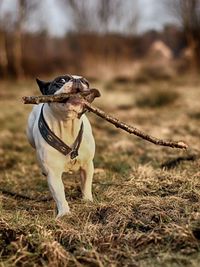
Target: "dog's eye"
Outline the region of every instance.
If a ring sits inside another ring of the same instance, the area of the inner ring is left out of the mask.
[[[65,81],[67,82],[71,80],[72,78],[72,76],[68,75],[65,76]]]
[[[62,83],[65,83],[66,82],[64,78],[60,79],[61,84]]]

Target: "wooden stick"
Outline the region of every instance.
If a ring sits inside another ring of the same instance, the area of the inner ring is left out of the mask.
[[[32,96],[26,96],[22,97],[23,103],[26,104],[35,104],[46,103],[59,102],[63,102],[69,98],[69,97],[74,96],[83,96],[81,97],[87,96],[91,93],[89,92],[81,92],[83,93],[76,94],[68,93],[64,93],[56,95],[50,95]]]
[[[100,109],[93,106],[91,104],[84,100],[84,103],[87,109],[102,118],[111,123],[116,127],[135,135],[154,144],[162,146],[166,146],[174,148],[187,149],[188,147],[189,146],[182,141],[174,142],[176,141],[158,139],[158,138],[152,136],[147,134],[136,128],[118,120],[119,119],[115,118],[101,110]]]
[[[62,102],[67,99],[71,96],[75,96],[74,95],[82,97],[82,99],[86,109],[94,113],[100,117],[116,126],[114,127],[120,128],[125,131],[131,134],[133,134],[156,145],[172,147],[172,148],[187,149],[188,147],[189,146],[182,141],[175,142],[177,141],[165,140],[159,139],[150,135],[147,134],[136,128],[118,120],[117,118],[110,116],[112,115],[107,114],[103,111],[93,106],[88,102],[90,94],[87,92],[84,97],[84,93],[74,94],[64,94],[54,95],[46,96],[48,95],[38,96],[37,96],[22,97],[24,104],[37,104],[41,103],[58,102]]]

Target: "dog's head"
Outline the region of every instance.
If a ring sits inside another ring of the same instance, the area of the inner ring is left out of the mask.
[[[45,82],[38,79],[36,79],[38,85],[42,94],[45,95],[49,95],[65,93],[71,93],[75,94],[77,93],[90,91],[89,84],[89,82],[84,78],[80,76],[72,75],[61,75],[63,76],[56,77],[53,81]],[[53,103],[49,104],[53,112],[55,112],[63,117],[72,119],[81,116],[79,115],[83,113],[83,105],[79,97],[73,96],[63,103]]]

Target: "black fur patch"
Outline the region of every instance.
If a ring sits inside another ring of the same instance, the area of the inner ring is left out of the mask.
[[[64,75],[56,77],[53,81],[47,82],[37,79],[36,80],[37,83],[42,94],[45,95],[51,95],[55,94],[55,92],[59,90],[63,85],[71,79],[72,79],[72,76],[68,75]]]
[[[38,79],[36,79],[36,81],[42,94],[45,95],[53,95],[57,91],[66,83],[71,80],[73,82],[73,86],[77,89],[79,89],[83,88],[83,84],[87,86],[88,90],[89,88],[89,83],[85,78],[81,77],[78,79],[73,78],[73,76],[69,75],[64,75],[56,77],[53,81],[46,82]]]

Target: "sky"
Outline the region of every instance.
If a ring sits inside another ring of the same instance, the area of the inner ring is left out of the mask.
[[[56,36],[61,36],[65,34],[70,28],[72,26],[68,16],[64,11],[62,7],[58,5],[58,1],[54,0],[41,0],[41,10],[37,15],[33,13],[29,21],[25,27],[30,31],[37,31],[43,24],[43,28],[47,30],[51,35]],[[138,33],[140,33],[152,29],[161,30],[164,24],[173,23],[177,24],[177,21],[172,17],[163,4],[163,1],[167,0],[126,0],[127,6],[130,1],[138,1],[138,6],[140,17],[138,25]],[[13,13],[15,15],[17,14],[17,0],[2,0],[3,4],[1,5],[0,16],[3,16],[9,12]],[[114,30],[123,30],[117,25],[113,25]],[[16,16],[11,16],[14,18]],[[86,0],[91,1],[93,0]]]
[[[178,24],[178,22],[170,13],[170,11],[166,10],[166,5],[164,5],[164,1],[165,3],[168,1],[164,0],[138,0],[139,2],[139,6],[141,14],[141,19],[139,27],[139,31],[145,31],[153,28],[154,29],[161,30],[165,24],[171,23],[174,24]],[[135,0],[130,0],[133,1]]]

